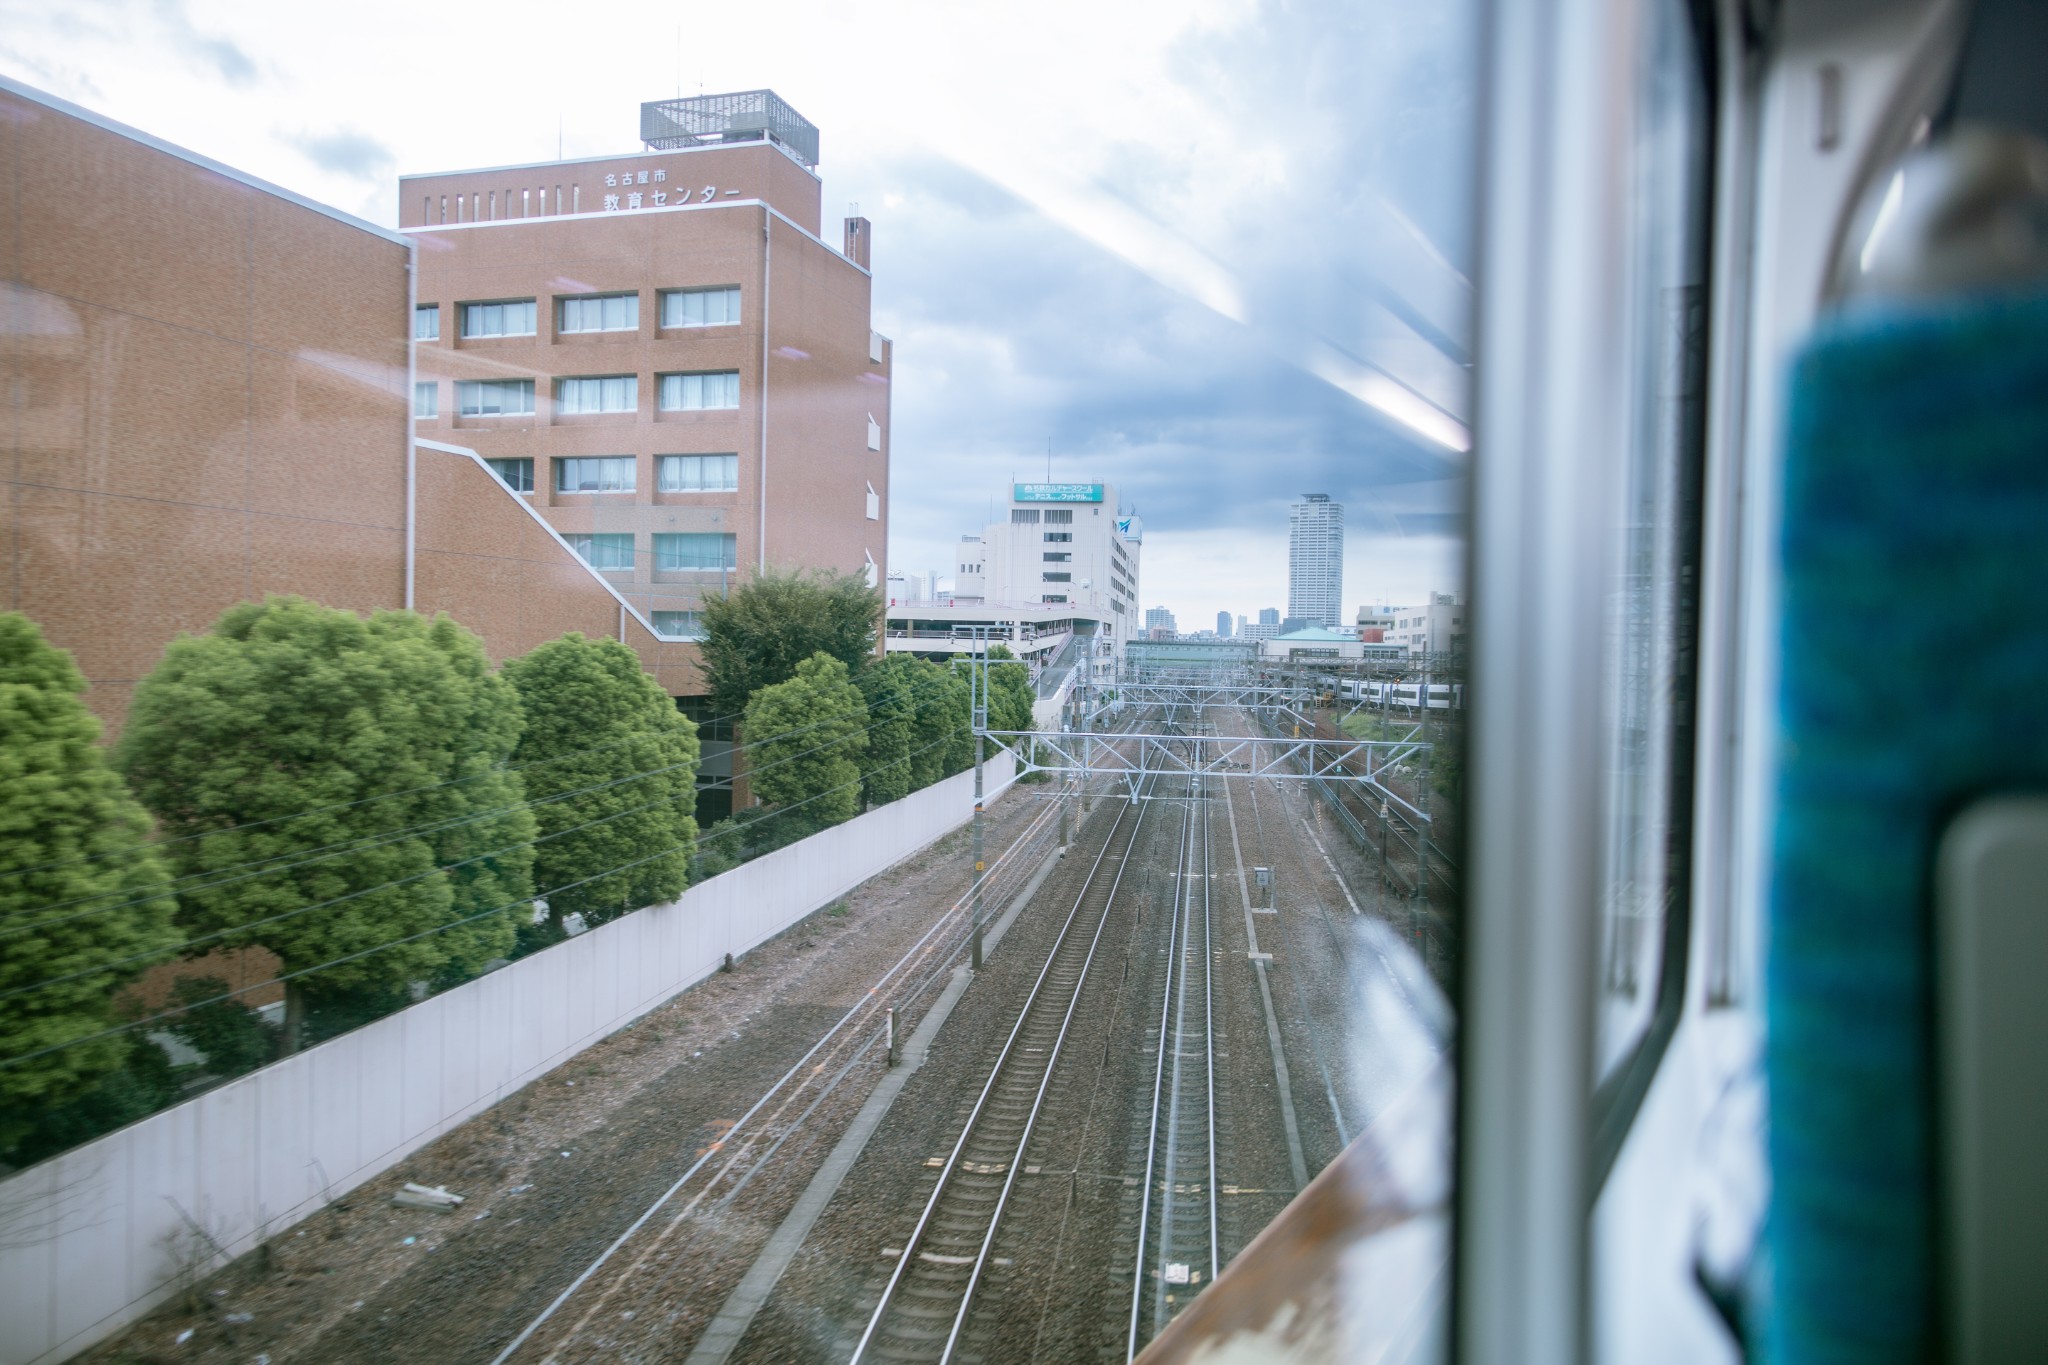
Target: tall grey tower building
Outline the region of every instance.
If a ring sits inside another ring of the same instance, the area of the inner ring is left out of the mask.
[[[1342,505],[1333,502],[1327,494],[1309,493],[1290,508],[1290,527],[1288,616],[1312,625],[1334,628],[1341,626],[1344,522]]]

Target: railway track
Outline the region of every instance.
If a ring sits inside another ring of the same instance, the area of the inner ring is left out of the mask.
[[[1214,964],[1211,910],[1213,867],[1207,786],[1215,779],[1192,778],[1184,815],[1167,952],[1168,969],[1162,992],[1126,1342],[1125,1359],[1130,1360],[1219,1272],[1223,1255],[1219,1226]]]
[[[847,1078],[865,1064],[877,1065],[885,1042],[883,1019],[892,1007],[907,1013],[921,1009],[968,947],[971,892],[951,905],[781,1079],[681,1173],[674,1183],[493,1358],[493,1365],[530,1357],[551,1364],[607,1348],[581,1339],[601,1311],[621,1301],[636,1303],[667,1290],[675,1281],[684,1228],[696,1214],[730,1205],[785,1147],[819,1117]],[[1051,802],[989,869],[983,896],[1000,903],[1028,876],[1030,852],[1044,846],[1057,811]]]
[[[996,1236],[1012,1194],[1099,944],[1151,803],[1122,803],[1075,901],[984,1082],[954,1147],[940,1165],[937,1182],[900,1250],[850,1360],[855,1361],[949,1361],[959,1350],[976,1294],[984,1282]]]

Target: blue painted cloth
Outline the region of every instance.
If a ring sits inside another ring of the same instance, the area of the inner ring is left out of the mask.
[[[1761,1346],[1774,1365],[1927,1361],[1936,1353],[1930,884],[1933,845],[1944,822],[1966,800],[1991,791],[2048,787],[2048,293],[1858,311],[1828,321],[1801,352],[1793,373],[1783,499],[1780,733],[1766,978],[1773,1198],[1768,1235],[1774,1292]]]

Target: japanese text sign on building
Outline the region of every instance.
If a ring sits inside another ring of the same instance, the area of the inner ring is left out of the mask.
[[[1103,484],[1077,483],[1016,483],[1014,487],[1013,500],[1019,502],[1101,502],[1105,499]]]

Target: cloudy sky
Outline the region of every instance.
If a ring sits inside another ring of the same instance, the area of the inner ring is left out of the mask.
[[[1473,105],[1472,0],[1045,0],[1001,6],[932,0],[693,6],[590,0],[575,5],[363,0],[344,5],[151,0],[0,0],[0,72],[378,223],[395,224],[398,174],[634,150],[642,99],[771,86],[820,128],[827,223],[853,204],[874,221],[876,327],[897,340],[892,566],[948,570],[955,537],[976,527],[1010,478],[1054,477],[1112,482],[1145,519],[1144,601],[1173,608],[1185,629],[1286,602],[1286,505],[1304,491],[1327,492],[1347,506],[1346,602],[1409,601],[1458,585],[1462,530],[1463,418]]]

